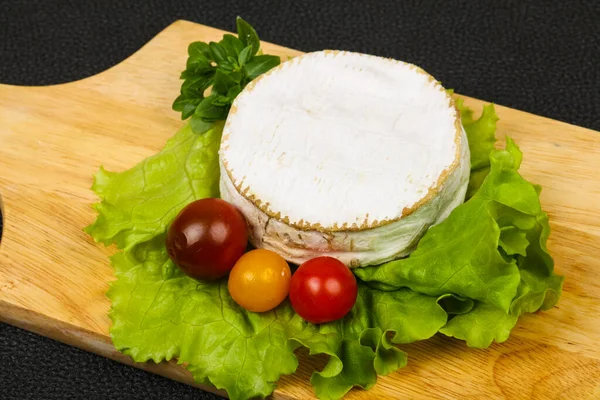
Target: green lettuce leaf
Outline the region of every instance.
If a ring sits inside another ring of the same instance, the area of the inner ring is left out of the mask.
[[[494,148],[496,141],[496,124],[499,119],[497,115],[493,104],[485,105],[481,116],[476,120],[472,118],[472,110],[465,107],[461,98],[456,101],[458,110],[461,111],[461,117],[468,140],[471,153],[471,168],[473,171],[490,166],[490,162],[489,157]]]
[[[470,199],[477,191],[483,182],[490,170],[490,161],[489,157],[494,148],[496,141],[496,124],[499,119],[497,115],[493,104],[485,105],[481,116],[477,119],[473,119],[473,110],[465,106],[462,98],[456,98],[455,101],[456,106],[460,113],[463,126],[467,135],[471,156],[471,175],[467,190],[466,199]]]
[[[509,313],[487,304],[477,302],[475,306],[470,312],[453,317],[440,331],[445,335],[464,340],[469,347],[484,348],[490,346],[493,341],[500,343],[507,340],[520,315],[527,312],[531,313],[540,310],[547,310],[553,307],[559,299],[562,288],[563,277],[553,274],[545,279],[534,278],[525,271],[521,271],[522,280],[516,297],[511,305]]]
[[[529,245],[529,243],[526,237],[526,232],[522,231],[514,226],[509,226],[501,228],[500,234],[499,245],[504,251],[508,255],[513,255],[518,254],[526,256],[526,250]]]
[[[445,326],[440,329],[441,333],[458,339],[465,340],[469,347],[482,348],[489,347],[493,341],[500,343],[507,340],[513,327],[515,326],[518,316],[514,315],[510,315],[499,309],[481,302],[477,302],[473,309],[468,313],[456,316],[450,320]]]
[[[161,152],[145,159],[133,168],[121,173],[108,172],[102,166],[96,174],[92,188],[102,200],[94,206],[98,214],[96,221],[85,229],[96,241],[109,245],[115,243],[119,249],[130,249],[165,232],[168,224],[184,206],[196,199],[207,197],[219,197],[218,178],[219,174],[218,153],[223,124],[218,123],[203,135],[195,135],[188,123],[169,141]]]

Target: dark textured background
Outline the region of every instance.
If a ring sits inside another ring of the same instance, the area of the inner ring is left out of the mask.
[[[97,73],[119,62],[134,52],[161,30],[177,19],[185,19],[229,30],[233,29],[235,15],[241,15],[254,25],[263,39],[306,51],[327,48],[352,50],[401,59],[421,66],[449,87],[470,96],[595,129],[600,131],[600,1],[503,1],[497,0],[443,1],[308,1],[304,0],[222,1],[94,1],[40,0],[26,1],[0,0],[0,83],[39,85],[71,81]],[[111,398],[134,399],[175,398],[214,398],[210,394],[104,359],[0,323],[0,385],[2,398]]]

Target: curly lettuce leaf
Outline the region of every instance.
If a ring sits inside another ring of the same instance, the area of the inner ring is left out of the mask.
[[[520,315],[535,312],[539,310],[547,310],[553,307],[559,299],[562,288],[563,277],[553,274],[545,279],[532,279],[526,271],[522,271],[522,279],[517,296],[513,301],[508,313],[490,305],[478,302],[470,312],[453,317],[440,331],[442,334],[466,341],[467,346],[477,348],[485,348],[490,346],[493,341],[501,343],[507,340]]]
[[[466,195],[466,199],[470,199],[477,191],[490,171],[490,162],[489,157],[495,146],[496,140],[496,124],[499,119],[497,115],[493,104],[485,105],[481,116],[477,119],[473,119],[473,110],[465,106],[463,99],[457,98],[455,101],[456,106],[460,113],[463,126],[467,135],[471,157],[471,173]]]
[[[163,150],[157,154],[147,158],[129,170],[119,173],[110,172],[101,167],[95,176],[92,188],[102,200],[93,206],[98,214],[96,221],[85,229],[96,241],[107,245],[114,244],[121,249],[130,249],[165,232],[168,224],[185,205],[196,199],[207,197],[218,197],[219,193],[218,178],[219,174],[218,155],[223,124],[219,123],[202,135],[194,134],[188,123],[167,142]]]
[[[529,245],[529,242],[526,237],[526,232],[522,231],[514,226],[502,227],[500,232],[499,245],[502,249],[508,255],[513,255],[518,254],[526,256],[526,250]]]
[[[473,119],[472,114],[472,110],[464,106],[462,99],[457,99],[456,103],[457,107],[461,113],[461,118],[467,137],[471,154],[471,170],[474,171],[490,166],[489,156],[494,149],[496,141],[496,124],[499,119],[495,111],[494,104],[484,105],[482,115],[477,119]]]
[[[503,311],[490,305],[483,303],[477,302],[473,309],[468,313],[456,316],[449,321],[445,326],[440,329],[441,333],[458,339],[465,340],[469,347],[482,348],[489,347],[493,341],[500,343],[507,340],[513,327],[515,326],[518,316],[514,315],[510,315]]]

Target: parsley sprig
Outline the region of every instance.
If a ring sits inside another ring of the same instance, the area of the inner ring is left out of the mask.
[[[238,37],[226,33],[220,42],[195,42],[190,44],[188,48],[188,57],[185,70],[181,73],[181,77],[184,81],[181,87],[181,93],[173,103],[173,110],[180,111],[183,120],[191,117],[190,124],[194,132],[199,134],[208,130],[214,122],[226,119],[233,101],[249,82],[274,67],[280,64],[280,57],[271,55],[264,55],[259,53],[260,45],[259,37],[250,24],[238,17],[236,22]],[[205,92],[212,86],[209,96],[205,96]]]

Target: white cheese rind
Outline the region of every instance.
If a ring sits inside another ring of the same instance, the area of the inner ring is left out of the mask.
[[[414,66],[392,60],[346,52],[318,52],[305,55],[288,62],[253,82],[236,99],[225,126],[220,152],[221,172],[221,197],[240,208],[250,227],[250,239],[254,246],[276,251],[289,261],[299,263],[320,255],[331,255],[351,266],[376,264],[408,255],[429,226],[442,220],[464,199],[470,170],[468,143],[452,101],[436,80]]]

